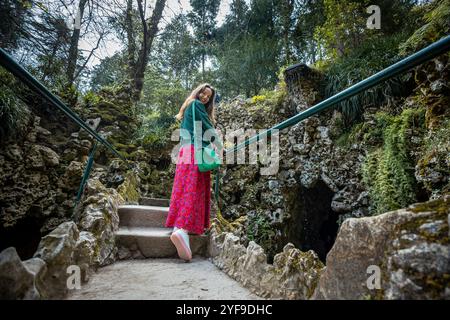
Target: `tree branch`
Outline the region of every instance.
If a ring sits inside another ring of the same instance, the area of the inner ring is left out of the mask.
[[[95,47],[91,50],[89,55],[83,65],[78,71],[75,75],[74,78],[74,82],[81,73],[86,66],[88,62],[94,53],[94,51],[98,49],[101,41],[103,38],[103,37],[104,34],[102,32],[99,36],[99,38]]]

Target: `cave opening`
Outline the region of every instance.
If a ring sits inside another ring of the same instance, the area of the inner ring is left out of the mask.
[[[41,239],[42,235],[40,231],[42,224],[35,216],[26,216],[14,225],[10,227],[6,227],[2,224],[0,227],[0,252],[9,247],[15,247],[16,250],[21,260],[26,260],[32,258],[37,249]]]
[[[327,253],[329,252],[333,245],[338,231],[338,214],[332,211],[331,204],[334,192],[320,179],[312,188],[305,188],[300,186],[291,194],[292,198],[290,202],[292,215],[290,223],[287,224],[287,241],[292,243],[302,251],[314,250],[317,253],[321,261],[325,263]]]
[[[244,191],[242,190],[238,190],[238,191],[232,194],[231,199],[231,203],[234,204],[240,204],[242,198],[244,194]]]
[[[164,157],[160,157],[160,158],[150,162],[156,166],[156,170],[161,171],[167,170],[170,167],[171,163],[172,163],[170,158]]]

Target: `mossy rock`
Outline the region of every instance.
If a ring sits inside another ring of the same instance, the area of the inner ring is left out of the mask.
[[[136,176],[132,171],[128,171],[125,175],[125,179],[123,183],[117,188],[118,193],[122,196],[126,203],[131,204],[138,204],[139,202],[140,196],[138,186],[138,180]]]

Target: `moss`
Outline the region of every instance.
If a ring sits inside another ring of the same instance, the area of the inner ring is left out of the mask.
[[[450,213],[450,200],[447,198],[439,198],[439,199],[428,201],[429,202],[417,203],[415,204],[410,206],[410,210],[415,213],[422,212],[427,212],[432,211],[437,213],[439,218],[446,219],[446,214]]]
[[[256,214],[248,216],[247,224],[246,228],[246,232],[248,240],[255,242],[263,248],[268,255],[269,259],[267,260],[272,260],[275,254],[276,254],[274,246],[276,243],[275,241],[276,229],[272,227],[269,220],[267,216],[257,210]]]
[[[335,144],[336,145],[340,147],[347,148],[351,145],[350,134],[349,132],[344,132],[336,139]]]
[[[125,151],[127,152],[134,151],[136,148],[137,147],[133,144],[124,144],[116,142],[113,142],[112,145],[121,151]]]
[[[429,102],[427,105],[427,109],[425,117],[426,125],[428,129],[434,129],[438,127],[441,121],[445,121],[446,117],[448,119],[450,112],[448,107],[450,104],[450,98],[447,96],[439,96],[437,97],[431,97]]]
[[[234,232],[244,224],[247,218],[244,216],[238,218],[232,222],[230,222],[224,218],[219,207],[217,210],[216,216],[213,220],[212,226],[218,233],[227,232]]]
[[[405,230],[411,233],[416,234],[429,243],[435,243],[447,246],[450,244],[448,233],[449,230],[447,220],[450,209],[450,197],[443,197],[438,199],[409,206],[408,210],[414,213],[422,213],[429,212],[434,214],[423,216],[417,216],[407,221],[396,226],[393,234],[398,236]],[[441,299],[444,291],[450,280],[450,274],[439,275],[432,273],[427,274],[419,273],[414,268],[405,268],[404,271],[408,278],[412,279],[415,283],[423,288],[423,291],[430,295],[434,299]],[[442,227],[437,234],[431,234],[419,228],[424,224],[432,221],[443,221]],[[410,242],[399,239],[400,241],[400,247],[395,250],[406,248],[410,246]],[[386,270],[386,264],[392,251],[386,251],[385,263],[381,266],[382,270]],[[374,298],[383,300],[384,294],[380,296],[378,294]],[[383,278],[382,283],[388,283],[389,279]],[[383,275],[388,272],[382,272]]]
[[[336,140],[336,144],[342,147],[346,148],[350,147],[353,143],[363,144],[370,148],[374,148],[383,144],[383,136],[385,131],[390,124],[395,121],[395,117],[385,112],[377,112],[374,116],[374,123],[369,121],[357,123],[342,133]]]
[[[138,191],[138,184],[137,179],[133,172],[129,171],[125,174],[125,181],[119,186],[117,190],[118,192],[123,198],[127,203],[136,203],[139,201],[140,195]]]
[[[250,103],[246,105],[250,110],[254,110],[256,112],[260,112],[262,108],[265,112],[269,112],[272,110],[276,110],[279,105],[283,103],[286,97],[287,93],[287,89],[284,80],[280,80],[277,85],[277,88],[273,90],[262,89],[258,95],[252,97]]]
[[[266,96],[264,95],[255,95],[257,96],[253,96],[251,99],[252,103],[255,103],[253,104],[260,102],[262,102],[266,100]]]
[[[432,130],[424,137],[422,146],[420,152],[420,158],[417,163],[418,174],[422,177],[423,184],[427,191],[432,192],[438,189],[445,193],[446,188],[445,184],[450,182],[448,178],[437,182],[427,179],[430,170],[436,172],[441,173],[443,177],[450,177],[450,170],[449,166],[450,160],[449,156],[450,152],[450,142],[448,138],[450,135],[450,120],[448,119],[441,122],[439,126]]]
[[[71,107],[74,107],[77,103],[79,93],[75,86],[76,85],[71,84],[73,85],[65,86],[61,87],[58,91],[58,96],[67,104]]]
[[[94,91],[88,91],[83,97],[84,104],[88,107],[90,107],[95,105],[99,103],[101,99],[101,97],[93,92]]]

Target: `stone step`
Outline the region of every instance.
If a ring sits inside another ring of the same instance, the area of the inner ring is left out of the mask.
[[[119,221],[119,226],[138,227],[165,227],[165,224],[167,217],[169,209],[168,207],[155,206],[133,205],[124,205],[118,207]]]
[[[169,207],[170,205],[170,199],[157,198],[141,197],[139,200],[139,204],[148,206],[152,206]]]
[[[162,258],[177,257],[177,252],[175,247],[171,241],[170,237],[172,230],[171,228],[162,228],[148,227],[144,228],[140,227],[130,227],[122,226],[115,234],[118,247],[124,247],[132,251],[139,250],[142,255],[146,258]],[[205,256],[207,252],[208,236],[204,235],[189,235],[190,245],[193,256]]]

